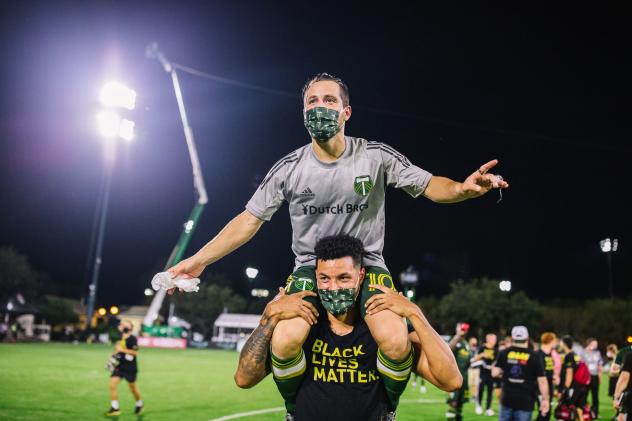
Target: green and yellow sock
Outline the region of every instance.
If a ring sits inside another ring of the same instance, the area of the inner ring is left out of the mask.
[[[407,357],[400,361],[395,361],[385,356],[378,348],[377,365],[377,369],[381,376],[391,408],[389,410],[395,410],[398,405],[400,397],[404,391],[408,382],[410,375],[414,358],[413,357],[413,350],[412,347]]]
[[[296,396],[299,388],[304,376],[306,368],[306,360],[302,348],[297,356],[286,360],[276,357],[271,351],[271,356],[273,377],[278,389],[282,396],[285,402],[285,407],[288,412],[294,412],[296,401]]]

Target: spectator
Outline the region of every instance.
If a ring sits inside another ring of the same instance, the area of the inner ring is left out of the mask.
[[[598,418],[599,400],[599,388],[601,381],[601,375],[603,371],[603,360],[600,352],[598,349],[598,341],[594,338],[589,338],[586,342],[586,346],[584,352],[584,360],[588,367],[591,377],[591,382],[589,386],[589,390],[591,397],[591,404]]]
[[[537,389],[542,397],[540,405],[540,413],[548,413],[550,403],[548,399],[549,394],[547,381],[541,359],[537,357],[534,350],[528,348],[528,329],[524,326],[515,326],[512,330],[512,336],[513,342],[512,346],[500,352],[497,359],[492,368],[492,375],[496,377],[503,376],[499,421],[530,421],[535,402]]]

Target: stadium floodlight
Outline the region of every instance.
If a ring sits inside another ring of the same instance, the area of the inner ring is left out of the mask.
[[[118,130],[118,136],[127,141],[133,140],[134,136],[134,128],[135,124],[133,121],[125,119],[121,119]]]
[[[246,269],[246,274],[249,279],[255,279],[257,276],[259,272],[259,270],[255,268],[249,267],[247,268]]]
[[[135,107],[137,92],[118,82],[108,82],[102,87],[100,94],[100,101],[105,107],[120,108],[124,108],[132,111]]]
[[[600,247],[602,252],[606,254],[607,260],[608,280],[609,286],[609,290],[610,298],[614,299],[613,275],[612,270],[612,254],[617,251],[618,247],[618,239],[606,238],[600,241]]]
[[[154,295],[154,291],[150,288],[146,288],[144,291],[144,295],[147,296],[152,296]]]
[[[252,289],[251,292],[251,296],[255,297],[259,297],[264,298],[269,296],[269,290],[265,289]]]
[[[119,308],[116,306],[111,306],[110,309],[110,314],[115,315],[117,315],[119,312]]]
[[[499,289],[504,292],[510,292],[512,287],[512,285],[511,281],[505,280],[503,280],[499,282]]]
[[[99,308],[98,311],[99,316],[105,316],[107,314],[107,310],[106,309],[102,307],[103,308]]]
[[[114,111],[106,110],[108,111],[102,111],[98,113],[97,118],[99,130],[102,136],[107,139],[112,139],[119,137],[128,141],[134,139],[134,128],[135,124],[133,121],[122,118]]]
[[[107,139],[111,139],[116,137],[118,135],[121,122],[121,117],[113,111],[100,111],[97,116],[98,125],[101,135]]]

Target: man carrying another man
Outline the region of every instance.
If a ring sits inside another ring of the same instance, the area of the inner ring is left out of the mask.
[[[302,308],[296,311],[307,323],[314,322],[313,314],[319,314],[304,342],[284,344],[287,348],[294,346],[294,358],[282,365],[266,352],[276,378],[301,377],[295,401],[295,410],[290,417],[298,421],[309,420],[337,419],[371,421],[394,419],[393,401],[388,397],[388,379],[408,379],[410,368],[401,368],[383,359],[365,321],[360,316],[359,294],[362,288],[366,271],[362,263],[365,252],[359,239],[344,235],[322,238],[316,245],[316,287],[324,312],[297,302]],[[368,299],[365,309],[367,314],[372,315],[388,309],[399,317],[408,319],[414,331],[408,334],[414,349],[414,358],[411,364],[420,375],[443,390],[454,390],[460,388],[462,380],[451,351],[448,346],[430,325],[419,308],[405,297],[382,285],[374,285],[383,293]],[[248,340],[242,351],[235,378],[239,387],[251,387],[260,381],[271,369],[260,359],[256,362],[258,352],[265,350],[272,339],[271,329],[258,328]],[[286,294],[281,299],[288,300]]]

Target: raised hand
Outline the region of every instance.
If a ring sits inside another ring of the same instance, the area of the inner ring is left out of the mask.
[[[477,170],[467,177],[462,184],[463,195],[468,198],[473,198],[481,196],[485,194],[494,188],[508,188],[509,184],[499,175],[489,173],[489,170],[498,164],[498,160],[494,159],[484,164]]]

